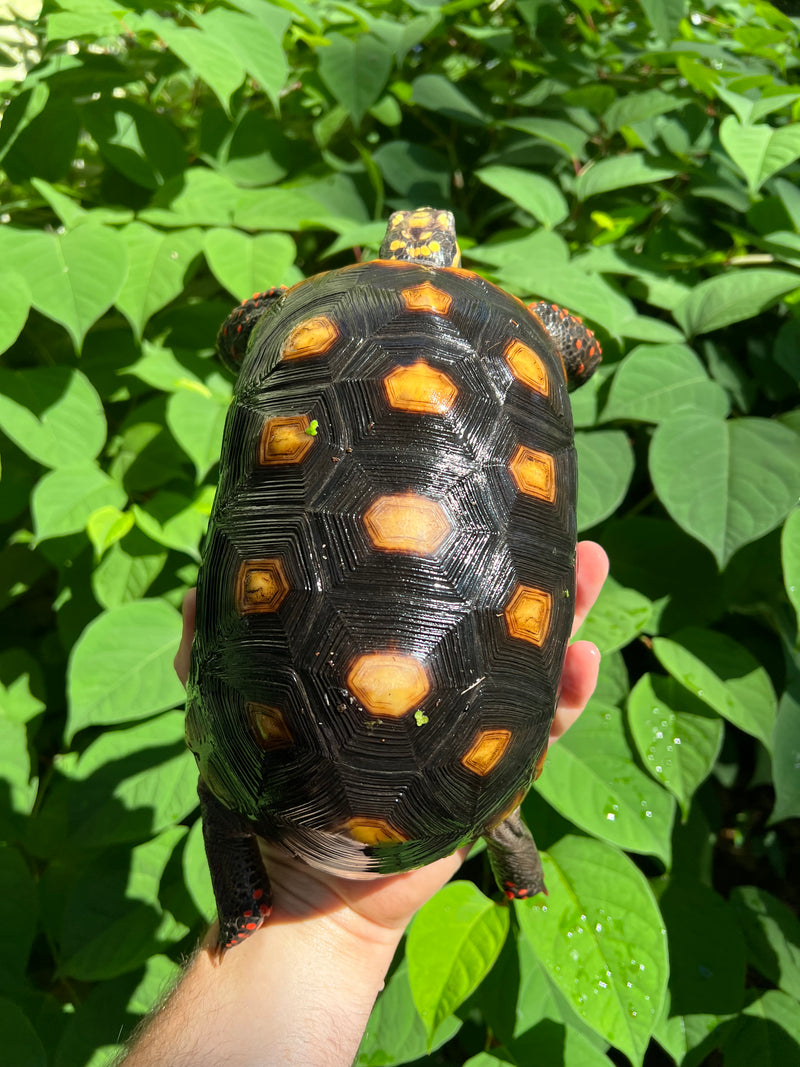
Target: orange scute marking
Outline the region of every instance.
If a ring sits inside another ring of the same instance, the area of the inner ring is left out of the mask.
[[[513,339],[507,345],[504,352],[504,356],[512,372],[516,378],[535,391],[545,396],[549,395],[549,382],[546,369],[540,356],[532,349],[519,340]]]
[[[516,450],[509,463],[509,470],[516,485],[522,492],[550,503],[555,502],[556,494],[555,465],[553,457],[547,453],[518,445]]]
[[[389,373],[384,380],[384,385],[390,405],[396,409],[422,414],[445,414],[453,407],[458,393],[458,388],[445,372],[436,369],[423,360],[407,366],[398,367]]]
[[[381,496],[370,505],[362,519],[373,546],[383,551],[396,551],[428,556],[438,549],[450,531],[450,524],[442,507],[435,501],[412,492],[400,494]]]
[[[511,739],[511,731],[506,729],[481,730],[470,748],[461,759],[462,765],[471,771],[481,776],[485,776],[495,767],[502,757]]]
[[[518,585],[504,611],[506,623],[511,636],[527,641],[539,647],[543,645],[547,637],[552,611],[552,598],[548,592],[532,587]]]
[[[430,692],[430,683],[422,663],[414,657],[406,654],[391,652],[364,653],[355,659],[347,675],[347,686],[363,707],[374,716],[401,717],[420,704]]]
[[[260,465],[270,465],[296,463],[303,459],[315,441],[315,437],[306,432],[310,425],[309,417],[305,415],[274,417],[266,420],[259,440],[258,461]]]
[[[275,612],[288,594],[290,587],[281,561],[278,557],[258,560],[249,560],[242,563],[239,570],[236,586],[236,601],[237,609],[241,614]]]
[[[452,297],[443,291],[438,289],[429,282],[425,282],[420,285],[403,290],[400,295],[407,310],[418,311],[447,315],[453,302]]]
[[[281,351],[282,358],[288,360],[321,355],[328,351],[339,336],[339,330],[332,320],[324,316],[318,316],[298,324],[290,333],[284,342]]]
[[[387,820],[373,817],[353,817],[345,823],[344,830],[355,840],[368,845],[376,845],[384,843],[398,843],[409,839],[397,830]]]
[[[293,744],[293,737],[285,721],[283,712],[278,708],[269,705],[252,702],[247,702],[246,710],[254,736],[260,748],[267,750],[279,749],[289,747]]]

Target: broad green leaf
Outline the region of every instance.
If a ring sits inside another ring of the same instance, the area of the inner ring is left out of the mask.
[[[612,133],[626,126],[631,126],[656,116],[682,108],[688,103],[688,98],[682,98],[673,93],[666,93],[658,89],[652,89],[637,93],[632,93],[621,96],[609,107],[603,116],[603,122],[607,132]]]
[[[639,1065],[658,1016],[666,990],[668,967],[663,923],[646,878],[628,858],[610,846],[592,839],[566,836],[542,856],[549,896],[542,905],[540,899],[516,903],[515,910],[521,927],[551,979],[584,1022]]]
[[[688,4],[686,0],[641,0],[641,5],[650,24],[661,42],[668,44],[678,35],[678,30],[681,19],[685,16]]]
[[[768,178],[793,163],[800,155],[800,125],[790,125],[774,128],[764,124],[744,124],[733,116],[728,116],[721,122],[719,133],[722,144],[729,156],[745,175],[751,193],[756,193]]]
[[[185,884],[191,898],[200,913],[207,922],[211,923],[217,915],[217,908],[210,875],[203,837],[202,820],[198,818],[192,826],[186,839],[182,855],[182,865]],[[194,778],[198,776],[195,771]]]
[[[92,590],[97,601],[105,608],[116,607],[121,604],[144,597],[150,586],[163,568],[168,554],[138,530],[133,530],[122,541],[114,544],[93,572],[91,580]]]
[[[0,353],[10,348],[21,332],[26,322],[31,304],[31,292],[25,281],[19,274],[2,272],[0,276]]]
[[[626,495],[634,469],[634,458],[628,437],[622,430],[601,430],[588,432],[576,432],[575,439],[579,469],[577,522],[579,531],[589,529],[614,512]]]
[[[446,200],[451,181],[450,166],[445,157],[427,147],[402,140],[398,140],[383,145],[374,152],[372,158],[379,168],[386,182],[401,193],[410,196],[422,197],[434,201],[439,199]],[[378,247],[383,235],[382,231],[374,245]]]
[[[52,471],[44,475],[35,486],[31,498],[31,505],[36,543],[79,532],[85,529],[92,514],[100,508],[106,506],[121,508],[126,504],[127,496],[121,486],[110,478],[93,463],[86,462]]]
[[[597,195],[617,189],[623,189],[635,185],[650,184],[674,177],[676,173],[675,169],[653,166],[642,153],[632,152],[626,155],[615,156],[589,164],[579,174],[575,183],[575,192],[579,200],[583,201]]]
[[[170,396],[167,405],[167,423],[172,434],[178,443],[192,460],[196,468],[198,481],[202,480],[206,474],[219,459],[224,426],[228,408],[226,403],[216,396],[206,397],[196,392],[184,390]]]
[[[593,695],[597,703],[607,705],[622,706],[627,698],[630,690],[630,681],[625,661],[620,651],[602,654],[597,686]]]
[[[652,602],[636,590],[622,586],[612,577],[608,577],[599,596],[576,635],[577,640],[589,640],[596,644],[603,655],[626,646],[648,625],[652,609]]]
[[[120,231],[128,249],[130,266],[126,280],[115,302],[131,324],[137,337],[141,338],[145,326],[153,314],[168,304],[181,292],[188,269],[193,259],[201,249],[201,231],[190,229],[162,233],[139,221],[128,224]]]
[[[263,20],[244,13],[234,12],[221,7],[212,8],[203,12],[193,9],[189,17],[203,33],[205,38],[229,52],[267,95],[275,107],[279,107],[279,94],[287,79],[288,66],[280,38],[273,30],[273,25],[280,21],[282,13],[270,5],[262,5],[275,13],[273,18]]]
[[[800,923],[795,915],[787,905],[764,890],[753,886],[737,886],[731,892],[730,901],[746,942],[749,963],[765,977],[795,999],[800,1000]]]
[[[549,227],[555,226],[566,219],[569,213],[568,205],[557,185],[543,176],[520,168],[496,165],[476,170],[477,178],[515,203],[543,224]]]
[[[46,705],[37,694],[45,695],[44,675],[39,664],[23,647],[9,647],[0,653],[0,717],[16,723],[27,723],[45,709]]]
[[[181,632],[181,621],[178,612],[162,600],[146,600],[121,605],[98,616],[88,625],[73,649],[68,670],[68,696],[69,706],[66,733],[68,742],[81,729],[90,725],[116,724],[141,719],[183,702],[183,690],[174,673],[172,661],[177,650]]]
[[[797,683],[783,694],[780,702],[774,731],[773,780],[775,791],[775,804],[770,820],[773,824],[788,818],[800,818],[800,776],[797,771],[800,764],[800,691]]]
[[[798,617],[798,627],[800,627],[800,509],[796,509],[790,513],[785,523],[782,534],[782,561],[784,580],[787,593]]]
[[[458,88],[447,78],[440,74],[423,74],[416,78],[412,85],[414,103],[426,109],[437,113],[447,118],[466,125],[482,125],[487,122],[487,116]]]
[[[86,530],[95,550],[95,555],[98,560],[103,556],[107,549],[120,540],[130,531],[134,523],[134,518],[132,512],[124,512],[115,507],[106,505],[93,512],[88,519]]]
[[[784,1067],[796,1061],[800,1052],[800,1006],[796,998],[776,990],[768,990],[749,1003],[735,1022],[726,1029],[722,1047],[726,1067],[753,1067],[757,1063],[762,1067]]]
[[[182,972],[180,965],[165,955],[155,955],[146,961],[143,975],[127,1002],[126,1007],[129,1012],[138,1015],[144,1015],[156,1008],[168,990],[175,986]]]
[[[296,257],[296,247],[294,241],[286,234],[277,233],[252,236],[233,229],[211,229],[206,234],[203,247],[210,268],[219,282],[240,302],[260,291],[284,283]]]
[[[7,844],[0,851],[0,919],[4,933],[0,950],[0,973],[16,976],[16,980],[20,981],[27,968],[31,947],[36,936],[39,910],[38,885],[26,860],[18,849]]]
[[[0,1041],[6,1061],[16,1067],[48,1067],[48,1058],[44,1047],[31,1022],[18,1005],[11,1000],[0,996]]]
[[[711,773],[723,740],[723,720],[713,714],[705,704],[673,679],[647,673],[642,676],[630,694],[628,701],[628,723],[642,762],[649,773],[676,797],[686,819],[693,794],[702,781]]]
[[[544,141],[558,148],[570,159],[584,159],[587,133],[579,127],[561,120],[542,117],[521,117],[505,121],[503,125],[516,130],[530,134],[533,138]]]
[[[673,678],[730,722],[759,739],[768,750],[772,751],[772,736],[776,714],[776,699],[769,676],[748,650],[728,636],[715,631],[688,628],[667,638],[654,638],[653,651],[661,664]]]
[[[709,378],[703,365],[691,349],[682,344],[638,346],[630,352],[618,367],[612,382],[607,404],[602,413],[603,421],[622,419],[658,423],[684,408],[694,408],[723,418],[728,414],[729,404],[725,390]]]
[[[452,1015],[443,1021],[429,1041],[425,1026],[415,1006],[408,977],[408,960],[404,958],[387,981],[371,1013],[354,1067],[398,1067],[424,1057],[429,1047],[432,1053],[456,1034],[461,1027],[461,1020]]]
[[[631,750],[628,744],[621,709],[591,701],[581,717],[548,753],[544,769],[534,788],[559,812],[582,829],[625,850],[658,856],[668,866],[670,859],[670,834],[675,811],[674,799],[633,762]]]
[[[713,890],[697,882],[673,880],[660,898],[660,907],[667,927],[670,956],[671,1014],[724,1014],[738,1011],[742,1003],[746,965],[744,941],[730,905]]]
[[[166,830],[151,840],[132,849],[108,849],[84,868],[74,886],[65,907],[60,941],[64,955],[60,963],[61,973],[86,981],[96,981],[135,971],[151,956],[180,940],[189,930],[161,906],[159,899],[159,888],[164,870],[174,850],[187,832],[185,827],[177,826]]]
[[[347,110],[354,125],[358,127],[365,113],[381,96],[393,64],[392,52],[381,40],[369,34],[360,34],[355,40],[336,33],[328,33],[327,45],[319,50],[318,72],[320,77],[337,102]]]
[[[418,912],[409,932],[406,949],[409,979],[414,1002],[424,1023],[430,1041],[439,1026],[477,986],[491,968],[501,949],[507,935],[509,923],[508,909],[489,900],[471,882],[457,881],[448,884]]]
[[[509,1044],[510,1060],[500,1059],[496,1063],[533,1064],[537,1067],[611,1067],[612,1061],[569,1021],[566,1025],[549,1018],[542,1020]],[[481,1060],[479,1056],[467,1061],[466,1067],[473,1065],[479,1067]]]
[[[697,285],[673,310],[673,316],[687,336],[710,332],[731,324],[752,318],[768,307],[780,297],[800,287],[800,273],[770,268],[752,268],[732,271],[709,278]]]
[[[39,312],[65,326],[78,350],[88,330],[116,299],[127,273],[127,251],[120,235],[113,229],[97,224],[88,224],[62,234],[15,230],[0,226],[0,256],[14,262],[15,270],[24,280],[30,290],[32,304]]]
[[[3,432],[34,460],[51,468],[65,467],[95,458],[105,443],[107,430],[102,401],[90,381],[79,370],[61,365],[14,370],[0,369],[0,423]]]
[[[707,546],[723,569],[737,549],[761,537],[781,523],[800,495],[800,437],[777,422],[759,418],[743,418],[727,421],[703,413],[685,412],[661,422],[651,441],[649,463],[653,484],[662,503],[674,520],[688,533]]]
[[[138,527],[152,540],[159,544],[184,552],[199,563],[200,556],[199,546],[207,525],[214,494],[213,486],[203,486],[194,500],[180,494],[165,490],[158,491],[147,503],[145,507],[134,505],[133,509]]]
[[[229,226],[232,222],[235,209],[240,199],[247,198],[246,192],[239,189],[230,178],[204,167],[191,167],[178,178],[168,181],[153,197],[150,205],[139,213],[139,220],[169,229],[200,226]],[[267,202],[278,190],[259,190],[260,195],[266,196]],[[193,35],[193,29],[184,31]]]

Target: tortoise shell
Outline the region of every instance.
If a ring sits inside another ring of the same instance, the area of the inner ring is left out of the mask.
[[[553,340],[552,322],[468,269],[426,265],[417,255],[404,260],[383,259],[334,270],[248,303],[249,339],[225,428],[217,493],[203,554],[187,708],[187,740],[198,761],[212,877],[220,840],[255,832],[315,866],[344,875],[391,873],[421,866],[496,828],[518,808],[545,750],[573,616],[576,525],[576,462],[565,360]],[[220,944],[234,944],[249,932],[238,901]],[[214,882],[222,919],[228,890]],[[526,895],[511,877],[504,878],[508,895]],[[252,912],[268,892],[268,882],[249,904]]]

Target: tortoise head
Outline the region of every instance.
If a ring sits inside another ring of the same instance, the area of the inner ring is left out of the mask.
[[[453,214],[448,211],[427,207],[409,211],[396,211],[390,217],[378,258],[386,260],[399,260],[437,267],[457,267],[460,262],[460,253],[457,243]]]

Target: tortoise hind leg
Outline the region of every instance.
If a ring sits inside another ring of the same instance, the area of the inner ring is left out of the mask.
[[[239,372],[253,328],[266,310],[286,292],[286,286],[279,286],[263,291],[244,301],[234,309],[221,326],[217,338],[217,346],[220,357],[225,366],[235,374]]]
[[[204,841],[219,917],[219,936],[217,950],[220,954],[242,942],[262,925],[271,912],[271,891],[256,837],[241,819],[219,802],[201,780],[198,787],[202,816]]]
[[[532,836],[522,817],[518,807],[513,813],[484,835],[489,853],[492,869],[498,886],[508,899],[527,899],[541,892],[546,894],[541,859]]]

